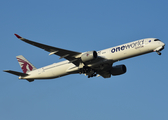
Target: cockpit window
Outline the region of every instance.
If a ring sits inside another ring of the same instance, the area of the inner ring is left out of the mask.
[[[154,41],[161,41],[159,39],[155,39]]]

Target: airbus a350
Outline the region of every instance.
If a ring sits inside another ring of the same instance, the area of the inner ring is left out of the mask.
[[[66,59],[66,61],[64,61],[43,67],[38,69],[25,58],[21,55],[17,56],[16,57],[20,65],[23,72],[19,72],[11,70],[4,70],[4,72],[6,72],[19,76],[19,79],[25,79],[29,81],[30,82],[34,81],[34,79],[49,79],[56,78],[71,74],[84,74],[89,77],[88,78],[96,76],[101,76],[104,78],[110,78],[112,74],[113,76],[118,75],[124,74],[126,71],[126,66],[122,64],[122,65],[113,66],[113,63],[122,60],[141,55],[146,54],[151,52],[155,52],[159,55],[161,55],[160,51],[164,49],[165,44],[160,40],[156,38],[150,38],[142,39],[128,43],[117,46],[102,50],[98,51],[77,52],[63,49],[43,44],[26,39],[16,34],[15,35],[16,37],[21,40],[27,43],[45,50],[49,52],[49,56],[50,55],[54,54],[60,56],[60,60],[62,58]]]

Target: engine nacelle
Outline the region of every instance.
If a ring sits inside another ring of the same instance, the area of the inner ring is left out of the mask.
[[[118,75],[120,75],[126,73],[126,69],[127,70],[125,65],[115,65],[117,66],[113,66],[111,70],[112,71],[110,71],[113,76]]]
[[[88,62],[97,58],[97,52],[95,51],[89,51],[85,53],[81,56],[82,63],[83,62]]]

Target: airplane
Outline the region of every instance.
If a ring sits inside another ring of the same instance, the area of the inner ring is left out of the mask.
[[[101,76],[104,78],[110,78],[112,74],[113,76],[120,75],[126,73],[127,69],[125,65],[124,64],[113,66],[113,63],[122,60],[149,53],[154,52],[161,56],[161,52],[164,48],[165,44],[160,40],[156,38],[150,38],[142,39],[128,43],[117,46],[102,50],[98,51],[77,52],[54,47],[36,42],[26,39],[22,37],[17,34],[14,34],[17,38],[27,43],[45,50],[49,52],[49,56],[50,55],[54,54],[60,56],[60,60],[61,59],[63,58],[67,60],[61,62],[55,63],[38,69],[32,64],[24,57],[22,55],[16,56],[17,59],[23,72],[24,73],[11,70],[4,70],[4,72],[6,72],[19,76],[19,79],[25,79],[30,82],[34,81],[34,79],[50,79],[57,78],[68,75],[73,74],[84,74],[89,77],[88,78],[96,76],[98,77]]]

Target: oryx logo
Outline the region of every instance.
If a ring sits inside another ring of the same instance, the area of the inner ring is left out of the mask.
[[[33,68],[28,62],[23,60],[19,58],[17,58],[18,61],[20,65],[22,70],[23,70],[24,73],[28,73],[26,72],[31,71],[33,70]]]

